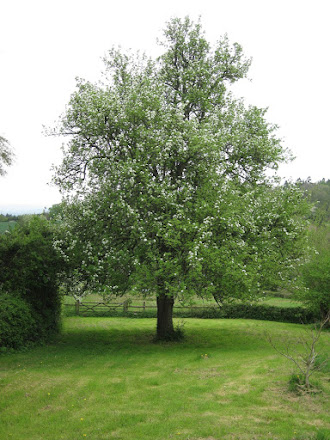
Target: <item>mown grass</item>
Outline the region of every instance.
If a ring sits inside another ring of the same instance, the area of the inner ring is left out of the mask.
[[[189,440],[242,439],[326,439],[330,432],[328,393],[330,389],[328,377],[323,373],[315,373],[315,380],[324,392],[313,395],[296,395],[288,392],[287,384],[292,369],[287,360],[277,354],[264,338],[265,331],[284,344],[287,335],[298,335],[302,327],[298,325],[247,320],[209,320],[187,319],[185,323],[186,340],[181,343],[152,343],[155,323],[152,319],[131,320],[124,318],[84,318],[74,317],[64,319],[63,333],[56,344],[32,349],[25,352],[7,354],[0,356],[0,438],[21,440],[86,439],[100,440],[107,439],[137,440],[184,439]],[[325,333],[323,344],[329,337],[329,333]]]
[[[262,302],[263,304],[271,306],[284,307],[290,308],[295,307],[302,307],[303,303],[299,301],[288,298],[272,297],[266,297]]]

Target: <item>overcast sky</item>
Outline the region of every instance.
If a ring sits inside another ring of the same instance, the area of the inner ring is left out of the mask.
[[[102,56],[113,46],[120,45],[124,48],[140,49],[150,55],[156,55],[160,50],[156,43],[166,22],[172,17],[189,15],[193,19],[200,17],[209,42],[214,42],[226,32],[231,42],[239,42],[243,47],[246,55],[253,58],[249,76],[253,81],[244,80],[235,87],[235,94],[244,97],[247,103],[269,108],[267,120],[280,126],[278,134],[297,159],[279,170],[282,177],[295,179],[311,177],[313,181],[330,178],[330,144],[329,139],[330,67],[329,52],[330,34],[328,0],[198,0],[169,0],[160,2],[145,0],[55,0],[0,0],[0,135],[8,139],[16,154],[16,161],[5,177],[0,177],[0,212],[14,211],[13,205],[24,205],[42,209],[60,201],[59,192],[48,185],[52,176],[51,166],[61,160],[61,140],[43,136],[43,125],[52,126],[64,109],[75,86],[75,76],[96,81],[102,69]]]

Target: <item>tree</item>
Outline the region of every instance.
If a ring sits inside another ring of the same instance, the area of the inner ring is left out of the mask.
[[[0,176],[2,176],[6,174],[6,170],[5,170],[4,166],[8,166],[12,164],[13,158],[14,156],[9,144],[9,142],[4,137],[0,136]]]
[[[330,180],[323,179],[320,181],[313,183],[309,177],[306,181],[299,179],[297,181],[298,186],[304,190],[305,190],[306,195],[314,205],[309,217],[315,225],[322,226],[326,225],[330,220]]]
[[[164,53],[157,61],[112,49],[105,60],[106,72],[102,83],[94,84],[80,79],[56,132],[69,138],[62,165],[56,169],[55,181],[66,196],[66,201],[62,206],[61,236],[56,245],[91,286],[118,295],[128,290],[157,296],[157,337],[163,340],[175,336],[172,318],[174,299],[196,295],[214,296],[219,303],[234,297],[244,299],[251,298],[276,278],[285,278],[289,269],[301,256],[301,240],[303,228],[299,215],[302,209],[301,195],[297,188],[274,186],[266,174],[269,169],[274,169],[288,157],[275,135],[276,127],[266,122],[264,109],[245,107],[241,100],[235,100],[228,90],[230,84],[246,76],[250,63],[244,56],[240,44],[230,45],[226,36],[212,49],[203,34],[200,23],[195,24],[187,18],[170,20],[164,32]]]
[[[321,320],[325,320],[329,316],[330,312],[330,229],[328,225],[324,225],[316,227],[312,226],[310,232],[310,241],[314,251],[314,253],[302,268],[302,277],[305,288],[301,292],[301,297],[310,307],[319,311]],[[329,326],[329,319],[326,324]]]
[[[316,371],[321,370],[327,365],[330,357],[324,357],[322,353],[318,353],[317,347],[321,337],[323,328],[328,325],[330,317],[327,314],[320,323],[313,326],[304,328],[298,337],[293,338],[288,334],[281,335],[282,346],[284,341],[284,348],[278,348],[278,345],[275,343],[271,334],[267,334],[267,340],[276,351],[294,364],[298,374],[292,374],[290,380],[291,389],[298,391],[311,392],[310,376]]]

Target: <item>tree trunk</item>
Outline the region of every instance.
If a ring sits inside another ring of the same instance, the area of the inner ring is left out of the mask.
[[[174,298],[170,296],[163,294],[157,295],[157,340],[172,340],[175,333],[173,325],[173,312]]]

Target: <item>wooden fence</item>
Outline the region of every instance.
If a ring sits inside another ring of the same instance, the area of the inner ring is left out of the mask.
[[[105,302],[89,301],[83,302],[77,301],[73,304],[64,304],[64,308],[74,308],[74,313],[77,315],[82,315],[90,313],[97,313],[97,314],[117,311],[118,312],[131,312],[135,313],[144,312],[147,310],[153,310],[157,309],[157,305],[147,304],[146,301],[142,301],[141,305],[136,305],[136,303],[133,304],[131,300],[126,300],[122,302]],[[174,309],[188,310],[197,309],[208,309],[213,308],[218,309],[218,306],[209,304],[211,305],[200,306],[190,305],[185,306],[181,305],[174,305]]]

